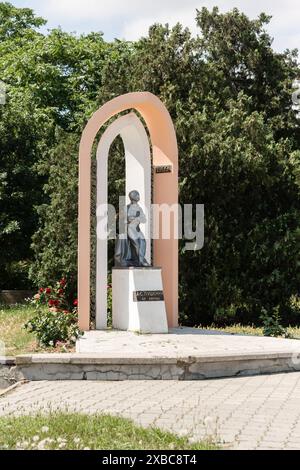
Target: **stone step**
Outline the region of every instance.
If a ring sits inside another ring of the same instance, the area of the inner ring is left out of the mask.
[[[221,356],[206,355],[195,357],[111,357],[87,354],[52,354],[17,356],[16,361],[19,374],[23,379],[36,381],[51,380],[95,380],[99,381],[144,380],[199,380],[215,378],[232,377],[299,371],[300,365],[295,359],[294,353],[282,352],[273,353],[237,354],[233,355],[228,353]]]

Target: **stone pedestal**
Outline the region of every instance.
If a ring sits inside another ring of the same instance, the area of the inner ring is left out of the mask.
[[[114,268],[112,275],[113,305],[112,309],[113,319],[113,328],[120,330],[144,333],[168,333],[168,325],[164,298],[161,268]]]

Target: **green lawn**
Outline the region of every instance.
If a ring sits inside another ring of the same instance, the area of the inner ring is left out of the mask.
[[[234,334],[241,334],[255,336],[263,336],[263,328],[261,327],[257,327],[253,325],[251,326],[245,326],[238,324],[230,326],[228,326],[223,328],[217,327],[213,325],[208,327],[202,328],[205,329],[212,330]],[[288,327],[287,332],[290,336],[290,338],[296,339],[300,339],[300,327]]]
[[[29,333],[23,328],[25,323],[34,315],[34,307],[30,305],[15,306],[11,307],[5,306],[0,306],[0,339],[5,345],[5,356],[13,356],[24,353],[36,351],[38,347],[34,335]]]
[[[8,306],[0,305],[0,341],[5,344],[5,356],[14,356],[27,353],[50,352],[58,352],[62,353],[69,352],[74,352],[74,348],[70,347],[66,348],[62,347],[52,348],[44,348],[39,345],[34,335],[26,330],[24,326],[30,318],[32,318],[35,312],[35,307],[29,304],[28,305]],[[0,350],[0,355],[2,354]]]
[[[180,438],[174,435],[155,428],[144,428],[136,426],[133,422],[122,418],[96,415],[90,416],[79,414],[71,414],[56,413],[47,415],[12,417],[6,417],[0,418],[0,450],[13,450],[17,449],[32,450],[55,450],[59,449],[66,450],[166,450],[214,450],[218,447],[208,442],[190,443],[187,438]]]

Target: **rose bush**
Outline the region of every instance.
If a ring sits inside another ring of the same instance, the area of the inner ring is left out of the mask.
[[[54,287],[40,288],[38,293],[34,297],[32,301],[36,308],[36,312],[34,316],[25,326],[27,330],[35,334],[40,345],[46,347],[54,347],[63,345],[67,347],[74,345],[81,333],[78,327],[78,311],[77,313],[78,300],[73,298],[69,288],[70,283],[66,278],[62,278]]]
[[[56,309],[60,311],[72,311],[76,297],[70,288],[70,282],[66,278],[62,278],[54,287],[50,286],[46,288],[41,287],[38,292],[33,299],[33,303],[37,306],[47,306]]]
[[[77,311],[68,312],[49,310],[47,311],[39,310],[38,309],[35,315],[25,326],[29,331],[35,334],[40,345],[44,347],[51,347],[62,346],[69,347],[73,346],[80,335],[80,331],[78,327],[77,318]]]

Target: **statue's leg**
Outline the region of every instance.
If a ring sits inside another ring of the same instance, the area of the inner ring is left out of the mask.
[[[146,244],[144,239],[140,239],[139,242],[139,261],[141,265],[143,265],[145,256],[146,248]]]
[[[131,262],[133,266],[137,266],[137,268],[140,264],[139,263],[139,240],[135,238],[129,238],[129,242],[131,255]]]
[[[127,266],[130,264],[131,256],[132,258],[131,253],[130,242],[127,238],[126,240],[126,257],[125,255],[126,260],[126,264]]]
[[[144,266],[145,267],[149,266],[149,264],[146,260],[145,258],[146,252],[146,240],[143,238],[142,237],[139,241],[139,262],[140,266]]]
[[[126,267],[128,264],[128,253],[129,249],[128,244],[128,240],[123,238],[119,238],[116,240],[115,249],[115,254],[114,258],[115,262],[115,267]]]

